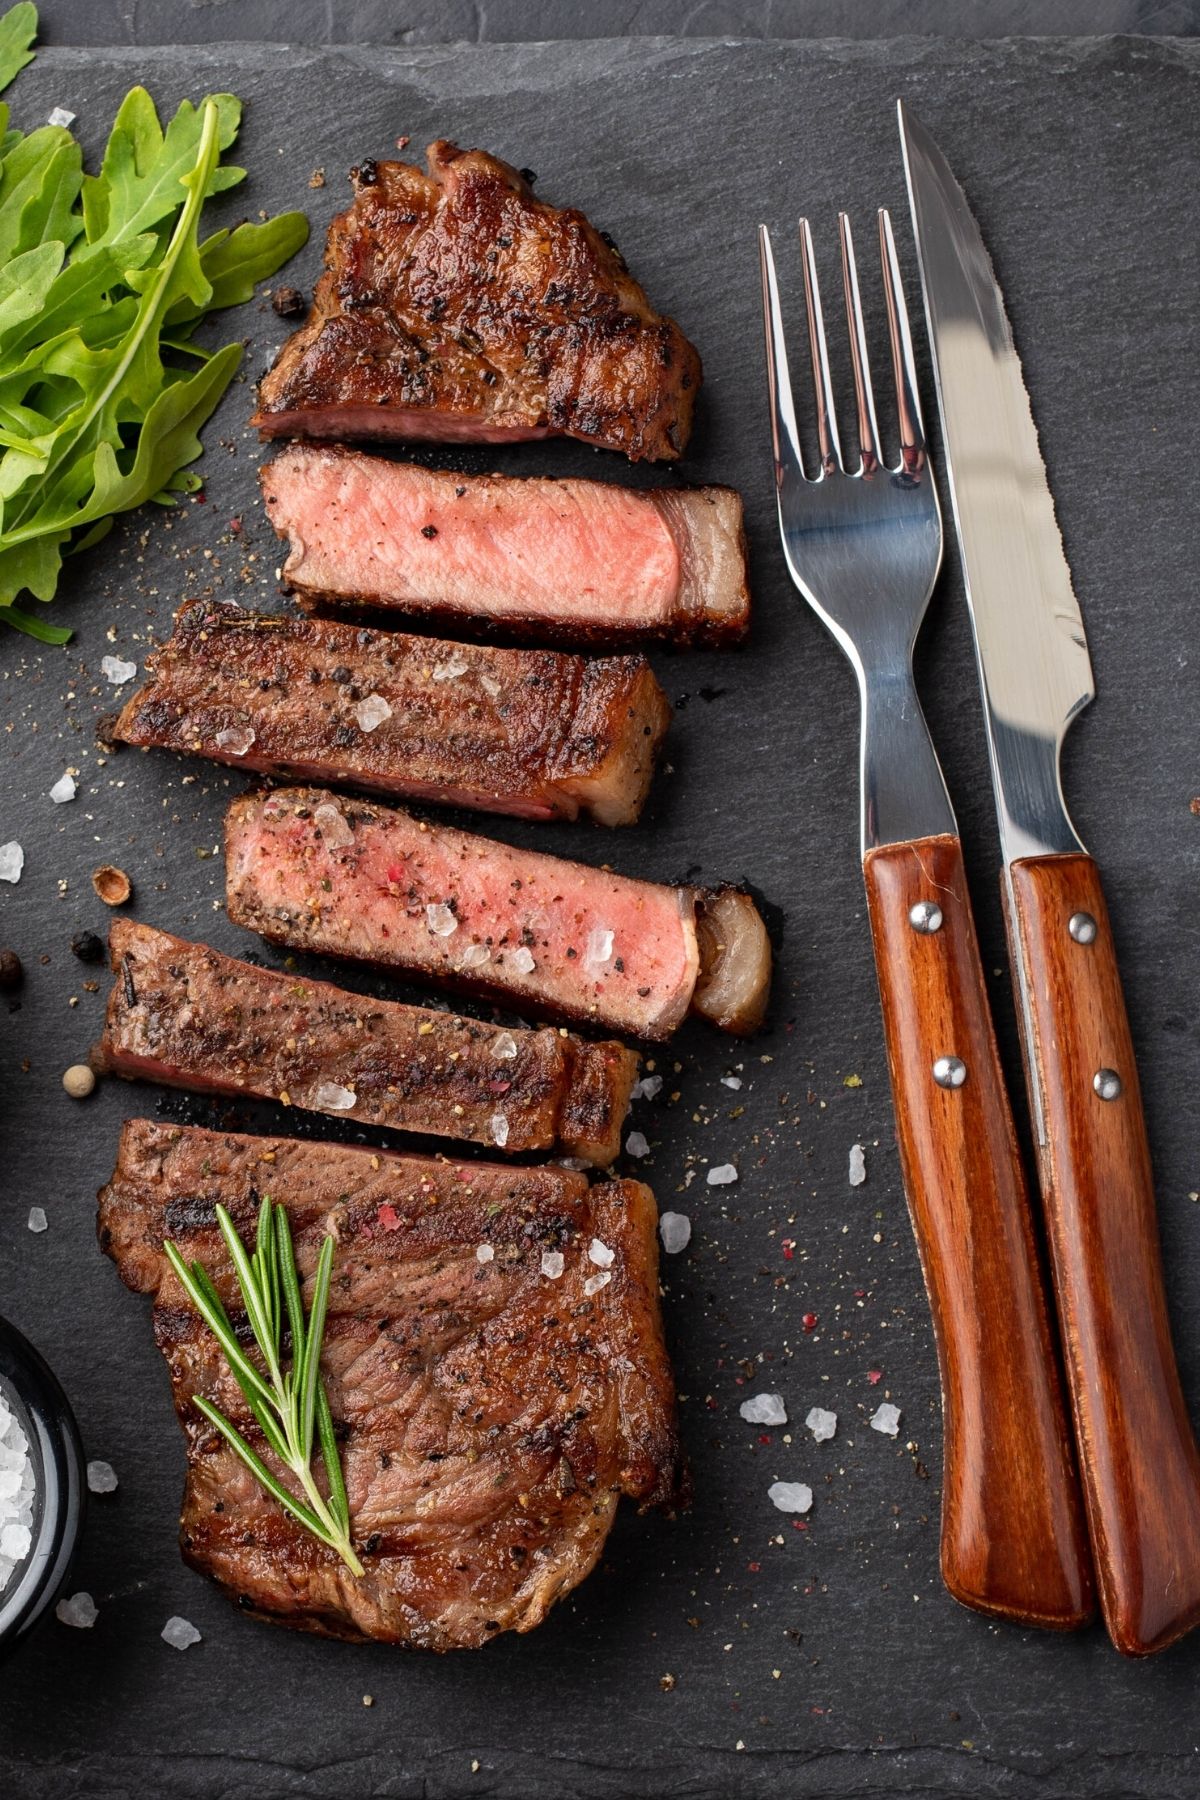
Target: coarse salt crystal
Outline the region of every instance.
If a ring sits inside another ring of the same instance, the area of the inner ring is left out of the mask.
[[[583,1285],[584,1294],[591,1297],[608,1285],[612,1278],[611,1271],[604,1270],[588,1278]]]
[[[692,1233],[691,1219],[688,1215],[672,1211],[662,1213],[659,1223],[659,1230],[664,1252],[671,1255],[681,1253],[690,1242]]]
[[[509,1032],[501,1032],[492,1042],[492,1058],[503,1060],[514,1060],[518,1054],[518,1048],[515,1038]]]
[[[642,1158],[650,1154],[650,1145],[644,1134],[639,1131],[631,1131],[625,1141],[626,1152],[633,1157]]]
[[[450,937],[458,928],[459,922],[454,911],[448,904],[438,902],[425,905],[425,911],[428,929],[431,934],[441,937]]]
[[[339,808],[331,803],[325,803],[315,809],[313,816],[314,823],[320,831],[323,842],[328,846],[336,848],[348,846],[354,842],[354,831]]]
[[[850,1186],[860,1186],[866,1181],[866,1171],[865,1156],[863,1148],[860,1144],[855,1144],[850,1147],[849,1156],[848,1178]]]
[[[361,730],[369,734],[392,716],[392,709],[383,697],[375,693],[371,693],[363,698],[354,708],[354,715]]]
[[[65,1625],[80,1629],[89,1629],[94,1625],[98,1615],[98,1609],[91,1595],[83,1590],[71,1596],[60,1600],[56,1607],[56,1618]]]
[[[336,1112],[349,1111],[356,1106],[357,1096],[355,1091],[335,1083],[323,1082],[317,1088],[313,1097],[313,1104],[317,1109]]]
[[[635,1082],[631,1090],[631,1099],[635,1100],[643,1098],[651,1099],[656,1097],[663,1087],[663,1077],[654,1073]]]
[[[0,846],[0,880],[16,884],[20,879],[25,861],[23,849],[19,843],[13,841]]]
[[[782,1396],[776,1393],[765,1392],[753,1396],[742,1402],[739,1408],[740,1415],[746,1422],[772,1426],[787,1424],[787,1412]]]
[[[731,1162],[708,1168],[707,1177],[707,1184],[713,1186],[726,1185],[738,1182],[738,1170]]]
[[[479,677],[480,684],[491,697],[498,697],[501,692],[501,682],[494,677],[486,673],[481,673]]]
[[[589,967],[601,967],[611,960],[613,951],[614,935],[612,930],[604,927],[595,927],[589,932],[585,952],[585,964]]]
[[[182,1651],[201,1641],[202,1635],[196,1627],[184,1618],[176,1615],[169,1618],[160,1635],[164,1641],[172,1647]]]
[[[892,1403],[884,1402],[877,1409],[869,1421],[871,1428],[879,1432],[893,1437],[897,1435],[902,1411]]]
[[[803,1514],[808,1512],[812,1505],[813,1496],[811,1488],[804,1484],[779,1481],[772,1484],[768,1489],[768,1497],[779,1510],[795,1514]]]
[[[46,122],[48,126],[67,128],[75,122],[77,116],[74,112],[56,105],[47,116]]]
[[[743,1084],[742,1079],[735,1075],[729,1075],[720,1078],[721,1084],[732,1090],[740,1090]]]
[[[601,1268],[611,1268],[615,1258],[615,1251],[598,1238],[593,1238],[589,1246],[588,1257],[591,1262]]]
[[[102,673],[111,684],[118,686],[125,684],[137,674],[137,662],[124,660],[106,654],[101,660],[100,667]]]
[[[247,754],[256,741],[256,731],[248,724],[225,727],[215,733],[215,742],[218,748],[227,751],[230,755],[239,757]]]
[[[814,1405],[806,1416],[805,1423],[817,1442],[825,1441],[833,1438],[837,1428],[837,1414]]]
[[[28,1230],[36,1235],[47,1231],[48,1222],[45,1210],[37,1205],[30,1209],[27,1222]]]
[[[476,1247],[475,1256],[478,1263],[483,1264],[491,1263],[494,1259],[494,1246],[482,1243]]]
[[[118,1478],[111,1464],[102,1460],[92,1460],[87,1464],[87,1484],[90,1492],[98,1494],[107,1494],[116,1491],[118,1484]]]
[[[540,1266],[542,1274],[548,1278],[554,1280],[560,1279],[564,1271],[565,1261],[562,1251],[546,1251],[542,1254]]]
[[[474,942],[467,946],[463,953],[462,960],[462,966],[470,968],[479,967],[490,961],[490,951],[485,944]]]
[[[507,1144],[509,1133],[509,1123],[504,1114],[497,1112],[492,1115],[489,1121],[489,1130],[492,1141],[499,1147],[503,1147]]]
[[[77,784],[70,772],[65,772],[49,790],[49,796],[54,803],[60,805],[74,800],[77,792]]]
[[[32,1534],[28,1526],[19,1522],[7,1522],[0,1530],[0,1555],[15,1561],[23,1560],[27,1556],[32,1545]]]
[[[470,664],[463,657],[455,655],[445,662],[434,667],[432,671],[432,679],[437,682],[442,682],[456,680],[468,672]]]
[[[525,974],[532,973],[536,967],[535,959],[528,947],[522,946],[514,951],[510,959],[512,967],[520,973]]]

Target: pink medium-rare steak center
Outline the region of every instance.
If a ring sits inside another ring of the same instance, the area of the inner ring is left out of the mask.
[[[295,543],[284,576],[299,571],[306,590],[333,594],[384,595],[463,613],[479,613],[483,596],[492,615],[558,620],[568,599],[594,628],[670,624],[680,586],[680,554],[663,514],[643,496],[611,486],[582,482],[478,480],[457,485],[446,475],[412,468],[404,482],[388,479],[390,465],[380,459],[313,453],[306,457],[307,488],[302,510],[280,520]],[[269,474],[266,484],[268,512],[276,520]],[[288,497],[296,505],[294,482]]]
[[[289,789],[235,801],[227,820],[227,882],[231,918],[255,930],[329,953],[400,964],[424,974],[504,991],[516,999],[648,1037],[668,1036],[687,1011],[700,967],[693,890],[659,886],[417,820],[396,810],[340,800],[321,790]],[[315,820],[316,810],[339,805],[350,832],[323,832]]]

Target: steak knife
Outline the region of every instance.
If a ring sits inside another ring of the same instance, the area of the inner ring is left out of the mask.
[[[955,520],[982,688],[1004,866],[1002,887],[1066,1368],[1103,1614],[1114,1645],[1125,1654],[1146,1655],[1171,1643],[1200,1621],[1200,1458],[1178,1376],[1167,1314],[1150,1160],[1134,1055],[1111,930],[1097,869],[1070,821],[1061,789],[1059,756],[1066,729],[1095,693],[1089,655],[1021,368],[991,260],[962,190],[930,135],[901,102],[899,120]]]

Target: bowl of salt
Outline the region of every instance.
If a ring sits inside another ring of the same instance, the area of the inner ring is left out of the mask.
[[[56,1601],[68,1577],[83,1519],[86,1487],[84,1459],[77,1426],[60,1384],[40,1354],[13,1326],[0,1317],[0,1655],[5,1654]]]

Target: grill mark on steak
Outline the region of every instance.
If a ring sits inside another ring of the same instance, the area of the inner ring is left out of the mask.
[[[330,610],[367,607],[461,625],[465,620],[548,640],[613,645],[641,637],[667,638],[681,644],[738,642],[749,629],[749,605],[741,498],[724,487],[639,491],[588,480],[460,474],[423,468],[335,446],[292,444],[259,471],[266,511],[277,532],[291,541],[283,576],[306,607]]]
[[[621,1493],[648,1505],[672,1506],[681,1496],[673,1382],[660,1327],[654,1197],[635,1181],[589,1186],[571,1171],[470,1165],[289,1140],[249,1138],[132,1120],[123,1128],[115,1173],[99,1196],[99,1238],[129,1288],[155,1296],[155,1335],[168,1365],[188,1457],[180,1539],[188,1563],[215,1578],[243,1609],[276,1622],[345,1638],[369,1638],[443,1650],[478,1646],[503,1630],[529,1631],[596,1564]],[[324,1233],[337,1239],[322,1368],[342,1451],[355,1543],[366,1569],[360,1581],[267,1496],[190,1402],[201,1393],[225,1412],[271,1461],[222,1356],[186,1300],[162,1253],[163,1235],[175,1235],[186,1258],[203,1260],[237,1325],[238,1289],[212,1211],[219,1199],[248,1235],[263,1191],[287,1208],[307,1297]],[[610,1282],[590,1295],[583,1284],[597,1272],[586,1252],[594,1236],[615,1250]],[[544,1245],[561,1247],[566,1269],[558,1281],[540,1273]],[[480,1243],[493,1249],[491,1262],[477,1261]]]
[[[415,819],[406,813],[365,802],[344,809],[350,832],[336,843],[321,832],[318,814],[330,797],[320,789],[298,788],[244,796],[233,802],[226,816],[226,907],[230,920],[286,946],[390,966],[603,1028],[657,1041],[669,1037],[692,1005],[725,1030],[746,1034],[762,1023],[769,988],[771,947],[752,899],[730,888],[715,892],[645,882]]]
[[[471,646],[321,620],[253,614],[228,601],[195,600],[177,611],[173,636],[150,658],[151,678],[123,707],[112,735],[116,741],[179,751],[270,774],[342,783],[392,794],[532,818],[576,818],[581,810],[606,825],[632,823],[641,812],[671,709],[644,657],[587,659],[554,651]],[[358,709],[372,695],[386,703],[389,714],[365,730]]]
[[[110,928],[109,949],[116,980],[108,1000],[104,1031],[92,1060],[101,1068],[186,1089],[265,1098],[351,1120],[525,1152],[555,1148],[602,1166],[615,1160],[637,1066],[637,1056],[616,1042],[589,1043],[551,1029],[505,1029],[451,1013],[364,998],[329,984],[254,966],[131,920],[119,919]]]
[[[329,227],[323,273],[306,323],[288,340],[261,386],[254,424],[267,436],[505,442],[564,435],[623,452],[633,460],[675,460],[686,446],[701,375],[700,358],[674,321],[655,312],[621,258],[577,209],[558,210],[536,199],[523,176],[498,158],[440,140],[427,150],[429,175],[404,162],[375,162],[352,171],[355,200]]]

